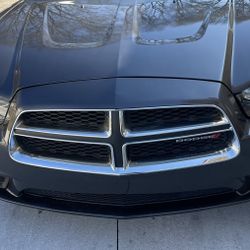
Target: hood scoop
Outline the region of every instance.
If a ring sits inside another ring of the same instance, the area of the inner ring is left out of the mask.
[[[48,3],[45,8],[43,26],[43,42],[44,46],[54,48],[86,48],[103,46],[111,37],[118,7],[115,5],[101,5],[79,4],[70,1],[60,2],[56,2]]]
[[[175,0],[171,1],[155,1],[143,3],[135,6],[133,21],[133,35],[137,44],[152,45],[192,42],[201,39],[205,34],[209,24],[215,22],[216,22],[216,13],[225,5],[224,1],[182,1]]]

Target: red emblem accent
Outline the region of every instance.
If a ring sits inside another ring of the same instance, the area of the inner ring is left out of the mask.
[[[221,133],[217,133],[215,134],[214,134],[210,137],[213,139],[218,139],[220,137]]]

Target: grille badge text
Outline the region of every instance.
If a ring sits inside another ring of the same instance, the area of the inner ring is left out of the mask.
[[[215,134],[202,136],[185,138],[176,139],[176,143],[189,142],[204,140],[211,139],[218,139],[220,137],[220,133],[217,133]]]

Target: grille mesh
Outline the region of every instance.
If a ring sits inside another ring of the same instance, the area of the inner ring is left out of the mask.
[[[218,109],[211,107],[184,107],[180,108],[168,108],[156,109],[134,110],[124,111],[124,119],[125,127],[131,131],[142,131],[162,129],[172,128],[175,127],[188,126],[206,123],[217,122],[222,120],[223,115]]]
[[[101,163],[106,164],[110,162],[111,156],[110,148],[108,146],[104,145],[89,144],[77,143],[65,142],[31,138],[26,137],[22,137],[16,136],[16,140],[19,146],[26,153],[32,154],[45,157],[51,157],[57,159],[64,159],[76,161],[95,163]]]
[[[201,140],[188,141],[176,142],[176,140],[161,141],[146,143],[128,145],[127,149],[128,161],[138,163],[158,161],[164,161],[196,156],[202,155],[206,155],[227,148],[232,142],[233,134],[232,130],[227,132],[213,134],[214,138],[201,139]]]
[[[70,111],[65,112],[61,111],[41,111],[37,112],[28,112],[23,114],[21,118],[24,125],[34,127],[50,128],[70,130],[89,131],[104,131],[108,125],[108,112],[102,111],[76,111],[68,112]]]

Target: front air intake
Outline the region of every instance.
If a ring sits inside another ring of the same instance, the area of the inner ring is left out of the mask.
[[[124,121],[124,125],[129,131],[133,132],[150,131],[154,131],[182,127],[186,127],[208,124],[221,122],[223,119],[223,115],[221,111],[212,107],[196,107],[192,108],[186,107],[181,108],[164,108],[148,109],[124,111],[123,113]]]

